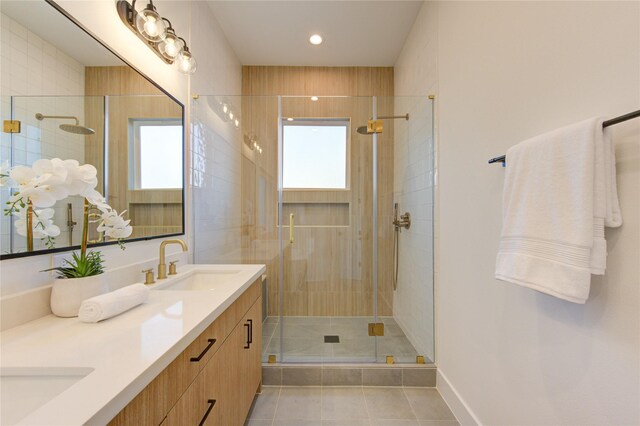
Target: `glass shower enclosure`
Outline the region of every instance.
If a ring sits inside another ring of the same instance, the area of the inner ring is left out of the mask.
[[[192,103],[192,180],[196,263],[263,263],[268,266],[264,286],[263,362],[295,363],[372,363],[379,362],[414,363],[420,355],[433,362],[433,185],[434,181],[432,100],[422,97],[201,96]],[[413,226],[406,230],[394,227],[394,204],[412,214]]]

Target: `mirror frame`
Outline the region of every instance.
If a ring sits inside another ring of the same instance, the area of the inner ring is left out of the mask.
[[[166,234],[154,236],[141,237],[122,240],[126,244],[136,242],[176,236],[186,235],[186,187],[186,173],[185,168],[186,148],[185,143],[186,117],[184,104],[124,58],[99,38],[83,25],[68,12],[53,0],[43,0],[64,16],[71,22],[124,63],[139,74],[172,100],[181,107],[182,115],[182,156],[181,160],[183,173],[182,174],[182,232],[178,233]],[[4,254],[0,254],[0,261],[5,260],[33,256],[45,255],[49,254],[74,251],[80,249],[80,244],[71,246],[27,252]],[[88,248],[108,246],[118,244],[117,240],[98,243],[88,244]],[[107,158],[104,158],[103,165],[106,171],[107,163]],[[104,139],[103,144],[103,150],[108,141]]]

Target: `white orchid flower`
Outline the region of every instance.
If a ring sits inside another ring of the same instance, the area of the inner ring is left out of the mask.
[[[99,226],[97,228],[97,232],[104,232],[105,236],[115,239],[121,239],[129,237],[132,233],[133,229],[129,224],[131,220],[126,220],[122,217],[126,211],[126,210],[119,214],[114,210],[112,209],[102,213]]]
[[[95,167],[89,164],[81,165],[75,160],[68,160],[52,159],[54,163],[59,164],[67,170],[67,177],[65,182],[71,195],[81,195],[85,192],[94,189],[98,182],[97,175],[97,171]]]
[[[16,166],[9,171],[9,177],[19,186],[23,186],[28,185],[30,181],[36,177],[35,173],[30,167],[24,166]]]
[[[54,209],[48,208],[44,209],[33,209],[32,226],[33,234],[34,238],[49,238],[59,236],[61,231],[59,227],[53,223]],[[17,233],[22,236],[27,236],[27,222],[26,217],[27,209],[15,210],[13,214],[18,218],[14,223]]]
[[[67,170],[59,164],[57,164],[51,160],[42,159],[35,161],[33,167],[19,166],[12,168],[8,176],[17,183],[18,192],[11,197],[9,201],[14,203],[20,200],[26,203],[27,200],[31,201],[34,207],[45,208],[53,206],[56,201],[66,198],[69,194],[69,190],[64,184],[67,177]]]
[[[39,185],[59,186],[67,184],[68,170],[63,161],[57,158],[51,160],[47,159],[42,159],[36,160],[33,164],[32,169],[38,178]],[[65,192],[69,193],[68,188]]]

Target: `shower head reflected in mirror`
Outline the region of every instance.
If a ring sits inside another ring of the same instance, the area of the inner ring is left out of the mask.
[[[382,133],[382,123],[375,123],[382,120],[391,119],[402,119],[409,120],[409,112],[405,115],[395,116],[381,116],[374,119],[373,118],[369,120],[367,125],[363,126],[357,127],[356,131],[361,134],[365,135],[369,135],[377,133]]]
[[[63,124],[59,125],[59,128],[64,131],[69,133],[85,135],[91,135],[96,133],[93,129],[83,126],[79,125],[79,121],[77,117],[73,116],[46,116],[40,113],[36,113],[35,118],[40,121],[47,119],[71,119],[75,120],[75,124]]]

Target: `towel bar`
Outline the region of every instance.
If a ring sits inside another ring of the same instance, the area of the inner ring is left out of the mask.
[[[640,109],[623,115],[621,116],[610,119],[603,122],[603,128],[623,122],[636,118],[640,117]],[[495,157],[487,161],[489,164],[501,162],[504,168],[506,161],[506,154],[501,156]]]

